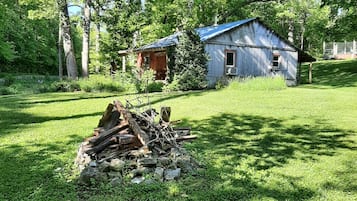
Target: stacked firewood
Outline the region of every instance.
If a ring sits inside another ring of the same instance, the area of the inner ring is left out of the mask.
[[[190,170],[197,164],[189,157],[181,146],[181,142],[197,138],[190,134],[190,128],[175,128],[171,126],[176,122],[170,122],[171,107],[161,107],[160,113],[157,113],[155,109],[150,108],[142,112],[135,111],[128,100],[125,107],[120,101],[115,101],[108,105],[97,126],[94,130],[93,136],[86,139],[80,146],[77,156],[76,162],[81,172],[81,176],[86,180],[94,179],[103,180],[102,178],[98,179],[98,175],[106,175],[107,179],[114,179],[118,180],[118,176],[122,178],[125,171],[127,173],[131,171],[138,172],[139,169],[147,168],[151,170],[145,172],[157,172],[157,168],[162,168],[163,174],[166,169],[168,170],[182,169],[177,161],[184,158],[189,164],[185,163],[183,169],[188,166]],[[125,164],[120,168],[121,175],[115,174],[114,178],[107,175],[114,170],[118,171],[118,168],[114,167],[112,163],[118,163]],[[165,164],[159,163],[162,158],[167,158],[169,162]],[[143,176],[133,174],[133,179],[137,179],[137,176]],[[164,174],[160,180],[165,180]],[[159,115],[159,119],[157,123],[155,121]]]

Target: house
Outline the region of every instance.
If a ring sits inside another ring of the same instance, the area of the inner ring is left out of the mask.
[[[195,29],[205,46],[205,50],[209,56],[207,80],[211,87],[223,76],[233,77],[236,76],[242,77],[255,76],[273,76],[280,75],[284,77],[288,85],[295,85],[297,81],[297,72],[299,63],[307,61],[315,61],[312,57],[303,52],[262,23],[257,17],[233,22],[214,26],[204,27]],[[179,32],[139,48],[136,51],[138,55],[137,60],[137,66],[144,68],[150,68],[156,71],[156,79],[165,79],[168,66],[168,62],[167,53],[168,47],[174,46],[178,43],[180,32]]]

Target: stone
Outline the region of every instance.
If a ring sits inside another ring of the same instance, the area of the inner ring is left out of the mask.
[[[157,167],[155,170],[154,174],[154,178],[160,181],[163,181],[164,170],[165,169],[161,167]]]
[[[95,161],[91,161],[89,164],[90,167],[97,167],[97,163]]]
[[[145,179],[145,178],[141,176],[142,177],[134,177],[131,181],[131,183],[138,184],[142,183]]]
[[[175,169],[167,169],[165,172],[165,180],[167,181],[174,180],[179,178],[181,174],[181,168],[177,168]]]
[[[121,171],[125,166],[125,162],[123,160],[117,159],[112,159],[110,163],[110,169],[114,171]]]
[[[182,156],[176,159],[176,163],[177,167],[181,168],[184,173],[192,172],[193,170],[194,169],[189,156]]]
[[[110,171],[110,163],[106,161],[104,161],[98,165],[99,170],[102,172],[106,172]]]
[[[107,176],[106,174],[99,171],[98,168],[88,166],[84,168],[80,175],[79,179],[80,183],[88,185],[92,184],[93,181],[99,182],[103,182],[107,180]]]
[[[139,166],[137,169],[132,170],[134,176],[140,176],[148,173],[152,170],[150,168],[146,167]]]
[[[149,185],[154,183],[156,182],[152,179],[145,179],[143,183],[144,184]]]
[[[122,178],[120,177],[116,177],[114,178],[110,181],[110,185],[114,187],[115,186],[120,186],[122,183]]]
[[[137,161],[139,165],[146,167],[149,167],[156,166],[157,163],[157,159],[155,158],[140,158],[142,159],[138,159],[138,161]]]
[[[171,148],[170,155],[173,159],[174,158],[181,156],[182,154],[178,148]]]
[[[118,177],[122,178],[122,174],[119,172],[108,172],[107,174],[109,178],[113,179],[114,178]]]
[[[172,162],[170,158],[166,157],[161,157],[157,159],[158,161],[158,166],[163,167],[168,167],[171,163]]]

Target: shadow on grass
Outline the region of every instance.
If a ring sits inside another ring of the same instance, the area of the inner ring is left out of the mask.
[[[75,188],[76,186],[74,181],[69,181],[67,176],[70,172],[70,165],[66,164],[68,161],[66,160],[70,146],[79,141],[81,137],[73,135],[68,141],[61,140],[60,142],[46,143],[40,143],[21,145],[9,145],[0,147],[0,173],[2,184],[0,187],[0,200],[73,200],[77,197]]]
[[[313,84],[308,84],[308,66],[303,64],[302,68],[302,86],[310,88],[320,88],[327,87],[331,88],[350,87],[357,87],[357,60],[346,60],[344,61],[328,61],[318,62],[313,64]]]
[[[305,186],[299,186],[298,181],[302,179],[281,174],[279,180],[274,186],[268,186],[269,180],[270,169],[287,165],[290,161],[295,160],[305,161],[318,160],[320,155],[331,156],[336,155],[341,149],[352,150],[357,150],[354,141],[348,140],[349,136],[355,134],[353,131],[344,130],[331,127],[320,120],[312,125],[285,125],[283,120],[274,118],[249,115],[237,115],[224,113],[201,121],[191,121],[182,123],[185,125],[193,125],[193,132],[200,136],[194,143],[187,145],[189,149],[204,155],[207,165],[207,170],[203,178],[197,180],[201,188],[203,187],[206,193],[198,192],[192,192],[197,199],[204,197],[210,200],[218,199],[233,200],[247,200],[253,198],[257,199],[266,198],[271,198],[279,200],[299,200],[311,198],[317,193]],[[187,184],[189,189],[198,184]],[[283,181],[288,181],[288,183],[278,183]],[[207,182],[209,185],[202,184]]]

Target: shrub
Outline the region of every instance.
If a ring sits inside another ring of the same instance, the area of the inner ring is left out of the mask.
[[[174,65],[169,70],[170,78],[174,75],[178,81],[181,90],[202,89],[207,87],[206,74],[207,76],[207,66],[208,56],[205,51],[203,43],[200,40],[200,38],[194,30],[186,30],[179,38],[179,42],[174,51],[175,53],[171,55],[175,58],[170,58],[173,62]]]
[[[165,92],[180,91],[180,87],[179,80],[178,81],[177,76],[174,76],[173,81],[170,83],[164,86],[163,86],[162,90]]]
[[[6,95],[17,94],[18,92],[16,88],[9,86],[11,87],[0,87],[0,95]]]
[[[145,70],[140,76],[140,72],[135,72],[136,74],[137,79],[136,82],[136,88],[139,93],[147,92],[151,92],[149,90],[149,85],[153,85],[151,84],[155,83],[155,72],[151,69],[147,70]]]
[[[155,81],[155,82],[150,83],[147,88],[148,92],[160,92],[164,89],[162,89],[164,85],[164,83],[159,81]]]
[[[64,92],[68,92],[79,91],[80,89],[80,84],[75,81],[60,81],[58,82],[54,82],[52,87],[56,90],[54,91],[60,92],[58,91]]]
[[[220,89],[224,88],[229,85],[229,80],[226,76],[222,76],[216,83],[215,85],[215,89]]]
[[[10,75],[7,75],[4,79],[4,86],[9,86],[13,84],[15,82],[16,78]]]

